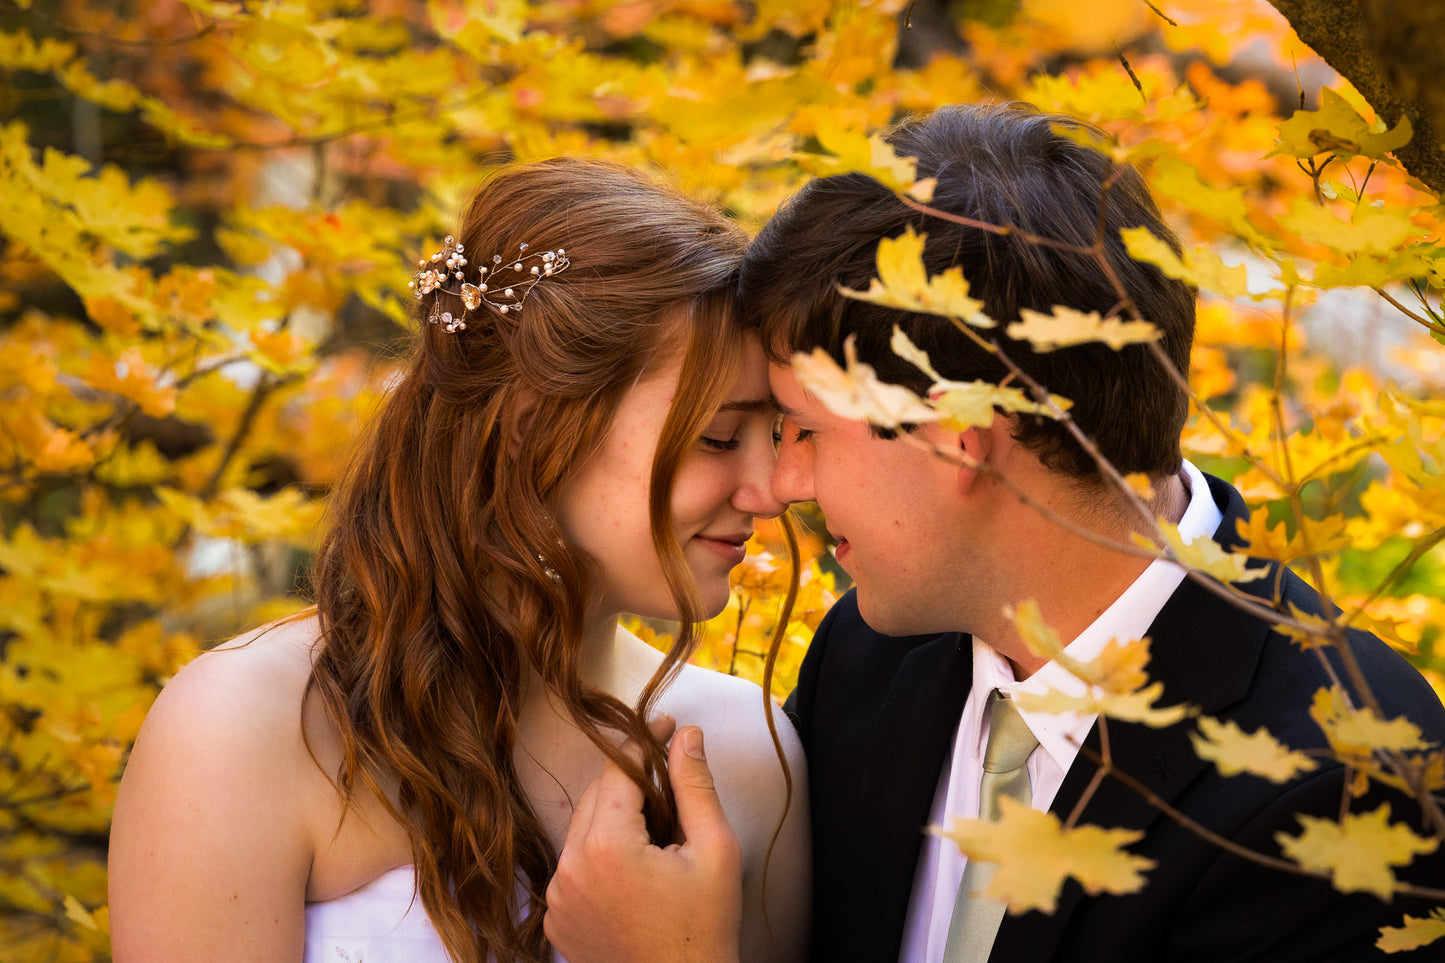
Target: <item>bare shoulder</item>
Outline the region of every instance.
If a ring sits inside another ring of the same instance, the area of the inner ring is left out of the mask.
[[[300,743],[301,705],[310,670],[310,651],[316,637],[316,622],[308,620],[270,626],[222,644],[194,659],[167,682],[149,712],[139,734],[130,766],[143,768],[163,758],[178,761],[177,756],[195,756],[189,762],[210,769],[246,764],[249,755],[261,752],[271,768]]]
[[[301,731],[301,704],[308,674],[315,623],[291,622],[236,640],[196,658],[166,685],[146,718],[121,781],[111,835],[110,872],[113,937],[117,959],[185,959],[224,932],[260,954],[294,942],[313,853],[303,787],[313,777]],[[242,919],[275,921],[268,926],[235,928]]]
[[[246,756],[260,752],[273,769],[286,752],[300,745],[301,706],[310,670],[310,651],[317,634],[314,621],[273,625],[226,642],[190,661],[164,687],[151,708],[138,735],[132,765],[147,765],[155,755],[196,754],[195,764],[244,763]],[[227,760],[232,753],[244,758]]]
[[[163,706],[195,698],[243,701],[251,710],[264,709],[270,703],[284,701],[303,690],[310,670],[311,650],[318,637],[317,621],[312,618],[269,624],[220,644],[192,660],[167,683],[156,705]]]

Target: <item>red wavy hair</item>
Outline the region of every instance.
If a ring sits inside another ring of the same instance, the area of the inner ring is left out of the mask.
[[[643,787],[653,838],[672,840],[676,817],[663,769],[665,754],[643,722],[692,647],[693,623],[706,616],[668,517],[673,478],[731,383],[743,334],[732,312],[734,282],[746,238],[727,218],[635,172],[595,161],[560,159],[505,169],[481,186],[456,236],[470,255],[565,248],[570,268],[535,286],[520,316],[481,309],[457,335],[422,321],[431,298],[418,311],[421,334],[404,375],[391,391],[331,501],[331,524],[319,550],[315,579],[321,638],[308,686],[340,733],[344,756],[336,784],[348,803],[360,792],[396,786],[395,816],[410,834],[419,895],[449,952],[459,963],[546,959],[542,900],[557,857],[519,782],[512,761],[527,670],[535,672],[592,742]],[[587,555],[567,543],[547,505],[601,442],[624,395],[649,365],[683,351],[683,375],[657,447],[650,484],[652,536],[683,630],[634,707],[581,683],[579,672],[585,609],[600,573]],[[646,748],[641,766],[620,754],[613,743],[619,731]]]

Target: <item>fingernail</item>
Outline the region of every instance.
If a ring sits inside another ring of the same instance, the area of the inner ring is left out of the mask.
[[[694,727],[690,727],[683,732],[683,749],[688,756],[701,761],[705,761],[705,756],[703,742],[703,735],[701,729]]]

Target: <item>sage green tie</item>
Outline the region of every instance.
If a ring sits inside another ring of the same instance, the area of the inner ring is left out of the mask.
[[[1027,805],[1032,799],[1026,761],[1038,744],[1011,701],[996,689],[990,693],[985,710],[989,723],[989,735],[985,751],[980,789],[980,818],[993,822],[999,818],[999,799],[1006,795]],[[944,963],[985,963],[989,957],[1005,908],[1003,903],[981,896],[991,880],[997,865],[969,859],[959,888],[947,940]]]

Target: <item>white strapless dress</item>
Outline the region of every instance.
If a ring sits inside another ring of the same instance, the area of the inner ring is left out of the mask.
[[[334,899],[306,904],[305,963],[453,963],[414,890],[415,880],[413,866],[405,865],[385,872],[357,890]],[[557,963],[566,963],[554,954]]]

